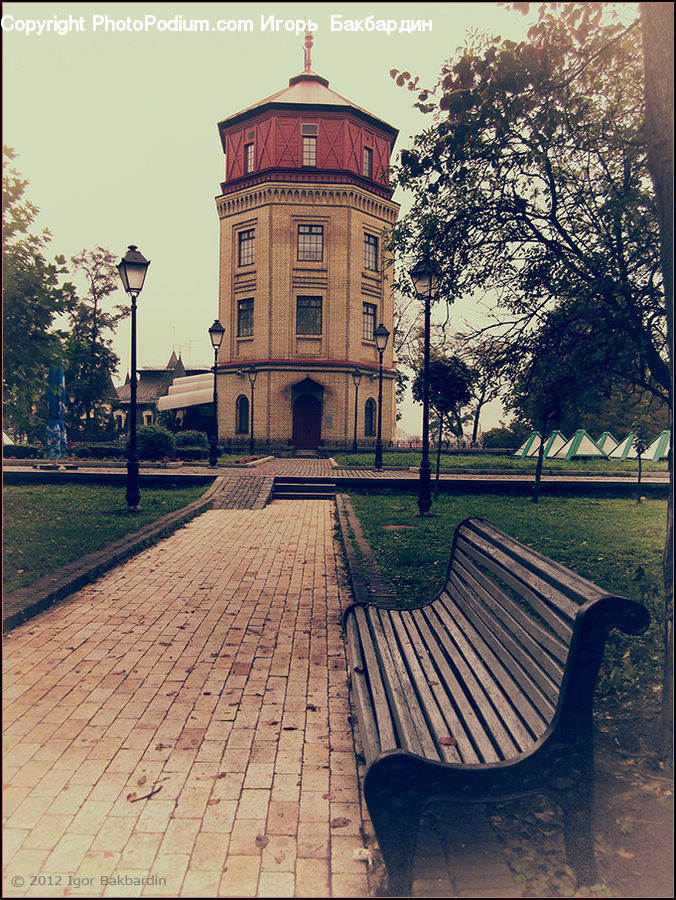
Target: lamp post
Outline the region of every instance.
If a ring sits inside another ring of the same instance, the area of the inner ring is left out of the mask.
[[[117,269],[125,291],[131,297],[131,348],[129,448],[127,466],[126,497],[128,512],[138,512],[140,499],[139,480],[139,463],[136,444],[137,411],[136,407],[137,393],[136,330],[136,300],[142,289],[150,261],[143,256],[135,245],[129,245],[127,253],[121,259]]]
[[[429,393],[430,329],[431,307],[434,274],[432,266],[426,261],[419,261],[409,272],[417,294],[424,302],[424,361],[423,384],[423,416],[422,455],[419,473],[419,489],[418,504],[420,516],[430,516],[431,500],[431,468],[429,458]]]
[[[254,386],[257,375],[256,367],[252,365],[249,369],[247,374],[251,385],[250,422],[250,440],[249,451],[250,457],[254,455],[255,446],[254,433]]]
[[[375,454],[375,466],[376,470],[382,469],[382,385],[383,355],[386,348],[389,336],[389,332],[381,322],[375,330],[374,335],[376,345],[379,355],[379,374],[378,407],[377,436]]]
[[[209,465],[213,467],[217,466],[218,462],[217,456],[218,434],[217,393],[217,374],[218,352],[223,339],[225,329],[217,318],[209,329],[209,334],[214,351],[213,405],[212,430],[211,436]]]
[[[358,413],[358,392],[360,383],[362,378],[362,374],[359,370],[355,369],[352,374],[353,382],[355,386],[355,404],[354,427],[354,438],[352,447],[353,451],[357,451],[357,435]]]

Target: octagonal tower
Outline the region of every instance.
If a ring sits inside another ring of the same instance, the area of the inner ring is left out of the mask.
[[[246,440],[250,435],[252,394],[255,443],[302,451],[351,445],[356,429],[358,445],[371,446],[376,438],[379,358],[373,332],[380,322],[392,333],[393,305],[391,268],[383,237],[395,221],[400,207],[393,200],[387,171],[398,130],[332,91],[327,80],[311,71],[310,42],[306,36],[306,71],[290,79],[288,87],[219,123],[219,132],[226,160],[226,176],[216,201],[220,224],[219,318],[226,330],[219,354],[219,434],[221,438]],[[383,442],[393,440],[395,431],[395,392],[391,337],[383,357]],[[256,374],[253,392],[247,374],[254,367]],[[355,371],[363,375],[357,389],[353,379]]]

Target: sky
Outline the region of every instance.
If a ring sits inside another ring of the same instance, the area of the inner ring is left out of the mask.
[[[41,210],[34,231],[45,226],[53,233],[47,256],[62,254],[68,259],[82,250],[102,246],[121,256],[132,243],[152,262],[138,304],[138,366],[165,366],[174,349],[188,367],[211,366],[213,359],[208,329],[218,314],[218,219],[215,202],[226,172],[216,123],[287,86],[289,78],[303,71],[304,30],[296,33],[296,20],[315,22],[312,69],[329,80],[331,89],[399,129],[393,160],[430,121],[412,106],[416,95],[395,85],[390,69],[407,70],[425,86],[433,86],[444,62],[474,29],[518,40],[524,36],[529,19],[496,3],[47,3],[11,2],[2,4],[3,143],[18,152],[13,166],[30,182],[25,195]],[[120,324],[113,346],[122,360],[114,383],[122,383],[129,366],[129,319]],[[409,434],[421,433],[421,407],[408,399],[402,405],[400,427]],[[347,30],[337,25],[366,20],[396,22],[397,30]],[[503,412],[495,402],[481,417],[484,431],[497,424]],[[431,22],[431,29],[410,32],[398,29],[402,20]],[[219,30],[219,22],[235,23],[252,21],[253,30]],[[189,20],[208,20],[211,31],[187,31]],[[464,317],[472,318],[471,304],[453,311],[460,329]],[[393,199],[406,209],[407,196],[398,190]],[[121,289],[110,302],[128,301]]]

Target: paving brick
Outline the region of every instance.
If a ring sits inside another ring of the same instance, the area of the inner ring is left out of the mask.
[[[145,885],[142,896],[369,896],[376,888],[353,850],[364,846],[360,829],[373,833],[359,793],[358,736],[353,731],[340,612],[351,599],[339,544],[333,535],[333,503],[322,500],[282,501],[255,508],[263,474],[248,473],[246,484],[236,472],[227,475],[231,502],[247,508],[205,511],[170,537],[132,557],[7,636],[4,665],[12,680],[6,683],[4,730],[12,786],[5,790],[6,815],[13,817],[5,835],[5,858],[13,872],[17,862],[78,873],[167,878],[165,885]],[[432,889],[437,864],[446,862],[437,842],[434,855],[420,856],[416,885]],[[98,892],[107,896],[139,896],[140,887],[110,886]],[[300,461],[306,471],[329,470],[327,461]],[[289,472],[298,461],[275,461]],[[330,821],[351,820],[332,829]]]

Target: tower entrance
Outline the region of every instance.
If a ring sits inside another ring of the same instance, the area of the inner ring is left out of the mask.
[[[310,394],[303,394],[295,400],[293,407],[293,427],[292,431],[294,450],[313,450],[318,448],[321,437],[321,405],[318,399]]]

